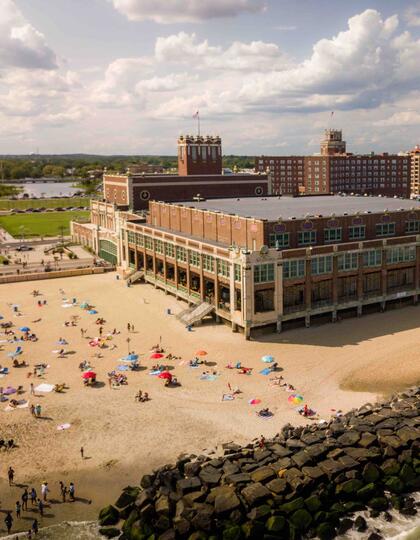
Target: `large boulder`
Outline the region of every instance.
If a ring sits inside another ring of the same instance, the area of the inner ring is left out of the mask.
[[[101,526],[114,525],[118,523],[119,519],[119,511],[112,505],[108,505],[100,511],[99,516],[99,525]]]

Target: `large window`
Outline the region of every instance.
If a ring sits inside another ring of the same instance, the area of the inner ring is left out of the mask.
[[[298,243],[300,246],[311,245],[316,244],[316,231],[301,231],[299,232],[298,233]]]
[[[311,274],[317,275],[331,273],[333,265],[332,256],[328,254],[328,256],[313,257],[311,261]]]
[[[350,226],[349,229],[349,240],[357,240],[364,239],[365,237],[366,226],[364,225],[360,225],[358,226]]]
[[[218,275],[225,277],[229,277],[230,275],[230,267],[229,262],[224,260],[218,259],[217,261]]]
[[[214,257],[210,255],[203,254],[203,269],[209,272],[214,272]]]
[[[167,257],[174,258],[175,254],[175,250],[174,245],[170,243],[166,243],[165,246],[165,253]]]
[[[387,249],[386,254],[386,259],[388,264],[396,264],[402,262],[410,262],[416,260],[416,250],[415,246],[398,246],[400,247],[395,247]]]
[[[373,250],[364,251],[363,254],[363,265],[366,267],[377,267],[382,265],[382,250],[380,249],[371,249]]]
[[[376,235],[379,236],[391,236],[395,234],[395,223],[378,223],[380,224],[376,224]]]
[[[163,254],[164,252],[164,244],[162,240],[156,239],[155,242],[155,249],[156,253]]]
[[[273,234],[269,234],[269,247],[280,248],[288,247],[289,246],[290,238],[290,234],[288,233],[277,233]]]
[[[241,280],[241,265],[237,264],[234,264],[234,280],[238,282],[242,281]]]
[[[136,233],[136,244],[139,246],[143,247],[144,245],[144,236],[142,234]]]
[[[145,245],[146,249],[151,250],[153,250],[153,239],[150,237],[146,236],[145,239]]]
[[[187,260],[187,253],[185,248],[178,246],[176,246],[176,257],[177,261],[184,262],[188,261]]]
[[[274,281],[274,263],[265,263],[267,264],[254,265],[254,283],[263,283],[270,282]]]
[[[342,239],[342,228],[340,227],[341,228],[336,228],[324,229],[324,241],[327,243],[336,242],[340,242]]]
[[[420,220],[410,220],[412,221],[407,221],[406,224],[405,232],[408,233],[419,233],[420,231]]]
[[[132,244],[135,244],[136,242],[136,234],[134,232],[130,231],[128,231],[128,242]]]
[[[356,253],[346,253],[338,255],[337,259],[338,265],[338,271],[349,271],[356,270],[358,267],[358,254]]]
[[[196,267],[200,267],[200,255],[199,253],[194,251],[190,251],[190,265]]]
[[[305,259],[300,259],[298,260],[285,260],[283,263],[283,279],[296,279],[301,278],[305,276]]]

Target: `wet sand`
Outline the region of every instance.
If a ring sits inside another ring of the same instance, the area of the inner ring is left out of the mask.
[[[223,325],[204,325],[189,332],[172,316],[165,315],[168,307],[175,313],[186,306],[147,284],[127,288],[113,273],[30,283],[19,283],[0,287],[0,314],[18,326],[28,325],[40,337],[36,343],[23,343],[23,358],[31,365],[44,362],[50,365],[40,383],[67,383],[70,388],[64,394],[48,393],[38,397],[29,396],[28,368],[11,368],[11,373],[0,381],[2,387],[23,385],[26,391],[23,397],[41,405],[43,419],[34,419],[27,409],[4,412],[7,403],[0,403],[0,436],[17,440],[18,448],[2,454],[0,489],[1,510],[12,509],[23,488],[7,486],[7,467],[15,468],[17,484],[33,486],[39,491],[42,480],[49,481],[53,502],[41,524],[48,525],[65,519],[78,521],[95,518],[99,508],[115,499],[123,486],[139,481],[143,473],[158,465],[174,461],[181,452],[201,453],[229,440],[244,443],[263,434],[268,437],[275,434],[285,422],[304,423],[303,419],[288,402],[289,393],[270,385],[269,377],[258,374],[266,365],[259,359],[266,354],[274,355],[282,369],[280,374],[303,395],[307,404],[318,412],[319,417],[327,419],[337,410],[348,410],[420,378],[419,328],[420,307],[411,307],[343,322],[263,336],[249,342]],[[181,357],[187,363],[171,362],[173,372],[183,384],[180,388],[164,388],[163,381],[149,375],[149,369],[128,373],[128,385],[115,389],[108,388],[107,373],[119,365],[118,359],[132,349],[141,354],[141,365],[151,368],[150,349],[161,338],[166,351]],[[98,335],[97,316],[105,317],[104,334],[116,327],[121,333],[108,343],[117,347],[102,350],[103,359],[93,358],[96,352],[79,333],[82,326],[92,338]],[[96,388],[84,388],[78,366],[83,359],[90,360],[101,384]],[[75,482],[79,501],[61,504],[58,487],[58,480]],[[79,307],[62,308],[61,287],[68,299],[88,300],[98,311],[98,315],[89,315]],[[198,349],[206,349],[211,366],[193,370],[186,365]],[[274,413],[273,419],[264,421],[256,417],[256,408],[247,403],[252,398],[262,399],[260,407],[269,407]],[[250,377],[225,368],[227,363],[237,361],[254,369]],[[53,354],[60,336],[69,342],[66,350],[75,352],[62,359]],[[236,400],[222,402],[221,395],[228,390],[228,383],[243,390]],[[215,381],[200,381],[199,376],[205,368],[221,373]],[[15,520],[15,530],[25,530],[35,514],[24,514],[23,519]],[[149,392],[152,399],[147,403],[136,403],[133,398],[138,389]],[[15,349],[15,345],[4,343],[0,364],[12,366],[6,353]],[[30,293],[36,287],[48,305],[39,309]],[[15,318],[8,303],[18,303],[23,315]],[[80,317],[77,327],[63,327],[73,314]],[[71,423],[69,430],[57,431],[57,425]],[[127,333],[127,322],[134,323],[135,332]],[[3,517],[0,513],[0,534],[4,534]],[[85,448],[86,460],[80,457],[80,446]]]

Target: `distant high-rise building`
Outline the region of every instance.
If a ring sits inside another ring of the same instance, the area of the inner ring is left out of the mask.
[[[346,153],[346,142],[342,140],[342,131],[335,129],[326,129],[324,133],[324,138],[321,142],[321,156],[328,156]]]
[[[346,143],[342,139],[342,130],[325,130],[325,136],[321,143],[321,154],[310,156],[261,156],[256,158],[255,167],[257,172],[265,172],[269,175],[271,194],[276,195],[287,194],[291,195],[306,194],[313,194],[318,195],[339,192],[361,194],[395,196],[408,198],[410,194],[410,168],[417,163],[417,182],[411,174],[411,184],[417,185],[419,190],[419,160],[420,150],[414,151],[409,155],[390,155],[386,153],[380,154],[356,155],[346,152]]]
[[[420,196],[420,145],[416,145],[413,150],[407,153],[411,158],[411,193],[416,196]]]

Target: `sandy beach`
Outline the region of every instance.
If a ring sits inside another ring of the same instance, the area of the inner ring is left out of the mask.
[[[279,387],[270,385],[270,377],[259,373],[266,365],[261,362],[262,355],[272,354],[283,370],[277,373],[294,387],[321,419],[327,419],[338,410],[346,410],[376,399],[380,395],[420,381],[420,305],[332,324],[266,335],[248,342],[225,325],[203,325],[188,332],[173,315],[165,314],[168,307],[175,314],[186,306],[149,285],[141,284],[128,288],[111,274],[5,285],[0,286],[0,314],[15,325],[14,330],[27,325],[39,338],[37,342],[1,343],[0,364],[9,367],[9,374],[0,380],[0,386],[24,386],[25,394],[18,396],[42,407],[42,418],[33,418],[28,407],[6,412],[7,402],[0,403],[0,437],[14,439],[19,447],[6,452],[1,450],[0,489],[0,511],[13,510],[25,484],[39,491],[42,480],[49,481],[52,501],[41,523],[47,525],[66,519],[78,520],[95,519],[98,508],[114,499],[125,485],[139,481],[142,474],[155,466],[174,461],[181,452],[198,453],[211,450],[227,440],[244,443],[263,434],[267,437],[276,434],[285,422],[307,423],[288,402],[289,394]],[[161,339],[164,350],[183,359],[169,362],[182,387],[166,388],[162,380],[148,374],[151,367],[150,350]],[[127,372],[128,385],[113,389],[109,388],[107,373],[116,368],[129,350],[140,354],[141,371]],[[81,337],[81,327],[91,339],[99,335],[95,321],[98,316],[105,318],[104,335],[116,328],[120,333],[107,342],[108,348],[101,350],[102,358],[94,358],[98,350]],[[70,388],[63,393],[29,394],[29,382],[54,384],[65,382]],[[100,384],[93,388],[84,387],[78,366],[82,360],[89,360]],[[76,483],[77,502],[61,504],[58,480]],[[205,350],[210,366],[191,369],[187,364],[199,349]],[[93,304],[99,315],[90,315],[79,307],[63,307],[63,298]],[[30,367],[13,368],[8,353],[16,349],[17,344],[24,348],[18,360],[25,360]],[[35,512],[24,512],[21,519],[15,520],[13,531],[28,529]],[[251,375],[243,375],[224,366],[238,361],[254,370]],[[43,378],[27,378],[36,363],[48,363]],[[222,394],[228,391],[228,383],[242,391],[233,401],[222,401]],[[63,358],[52,352],[60,348],[56,341],[61,337],[68,341],[65,350],[72,353]],[[255,413],[260,407],[267,407],[275,414],[271,420],[262,420]],[[146,403],[135,403],[134,396],[139,389],[149,393],[151,400]],[[217,371],[216,380],[199,380],[203,370]],[[16,486],[8,487],[7,470],[10,465],[14,468]],[[64,327],[64,321],[78,315],[77,327]],[[15,316],[10,304],[18,304],[22,316]],[[0,534],[4,534],[4,514],[0,514]],[[30,293],[35,287],[43,294],[35,299]],[[261,405],[251,406],[248,400],[261,399]],[[57,430],[57,426],[69,423],[70,429]],[[134,324],[135,332],[127,332],[128,322]],[[47,300],[47,306],[38,307],[37,300]],[[79,453],[84,446],[85,460]],[[7,338],[0,332],[1,342]]]

